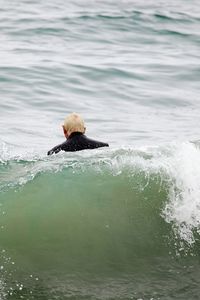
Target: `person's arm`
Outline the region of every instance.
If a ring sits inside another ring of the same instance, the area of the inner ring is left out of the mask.
[[[58,145],[53,148],[47,152],[47,155],[52,155],[54,152],[55,154],[61,151],[62,149],[62,144],[61,144],[59,145]]]
[[[96,140],[91,139],[86,136],[84,136],[86,143],[86,145],[89,147],[85,147],[91,149],[102,147],[109,147],[109,145],[110,144],[106,143]]]

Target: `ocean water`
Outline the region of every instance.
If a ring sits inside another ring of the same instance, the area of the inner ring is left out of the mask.
[[[200,119],[200,10],[199,1],[173,0],[164,1],[124,0],[68,0],[38,0],[6,1],[0,0],[0,189],[0,300],[52,300],[56,299],[91,300],[142,300],[199,299],[200,289]],[[66,115],[74,111],[80,113],[85,119],[88,136],[110,143],[109,148],[59,154],[48,157],[46,152],[57,144],[64,141],[61,126]]]

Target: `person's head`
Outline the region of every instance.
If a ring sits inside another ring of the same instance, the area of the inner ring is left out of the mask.
[[[63,127],[63,131],[66,138],[67,138],[74,132],[78,132],[85,133],[86,128],[85,127],[84,121],[80,115],[76,113],[72,113],[66,117],[64,121]]]

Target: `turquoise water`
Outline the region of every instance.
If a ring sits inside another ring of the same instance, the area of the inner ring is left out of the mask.
[[[199,273],[200,191],[199,108],[200,10],[198,1],[77,1],[37,1],[22,1],[2,2],[0,8],[1,24],[0,93],[1,97],[0,114],[0,299],[48,300],[53,299],[136,299],[148,300],[169,299],[199,299]],[[45,156],[48,150],[64,140],[61,128],[63,120],[67,114],[74,111],[80,113],[85,119],[88,136],[110,143],[110,148],[74,153],[62,153],[49,157]]]

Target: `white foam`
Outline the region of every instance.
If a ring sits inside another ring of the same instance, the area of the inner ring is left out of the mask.
[[[169,187],[169,201],[166,205],[163,211],[163,216],[167,222],[172,222],[177,233],[179,234],[180,238],[184,240],[190,244],[194,243],[195,239],[193,234],[194,230],[199,231],[200,229],[200,151],[198,147],[191,143],[184,143],[175,149],[172,156],[165,162],[165,166],[166,171],[171,179]]]

